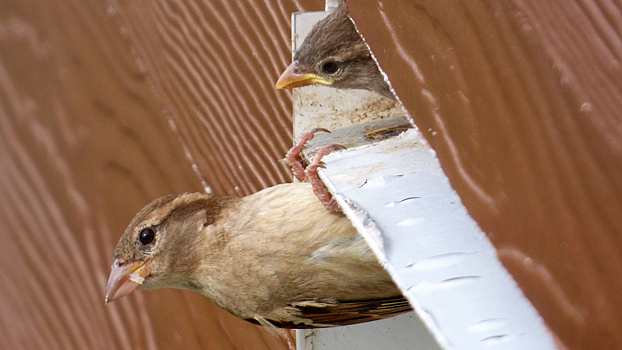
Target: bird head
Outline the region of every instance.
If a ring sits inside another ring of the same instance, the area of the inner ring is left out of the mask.
[[[202,260],[202,250],[196,248],[205,246],[206,235],[202,234],[204,228],[212,224],[220,211],[222,199],[204,193],[185,193],[185,194],[165,196],[154,201],[143,208],[133,219],[121,237],[113,253],[114,260],[106,289],[106,303],[116,300],[130,293],[139,286],[145,289],[172,288],[192,289],[192,277]]]
[[[293,61],[282,74],[276,84],[276,89],[287,89],[315,84],[321,84],[343,89],[364,89],[374,91],[387,97],[394,98],[393,94],[390,89],[366,45],[348,16],[345,2],[341,1],[338,7],[330,14],[313,27],[296,53]]]

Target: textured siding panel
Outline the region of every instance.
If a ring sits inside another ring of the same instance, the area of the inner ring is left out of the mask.
[[[501,259],[562,343],[572,349],[610,349],[622,347],[622,298],[622,279],[619,273],[622,267],[622,186],[622,116],[622,64],[622,10],[619,5],[596,1],[568,2],[563,6],[551,1],[396,1],[349,0],[350,12],[411,116],[436,152],[444,170],[466,206],[497,248]]]
[[[279,163],[291,142],[291,98],[288,93],[275,91],[273,83],[290,60],[290,12],[302,8],[288,1],[271,2],[259,1],[143,1],[129,2],[109,0],[119,24],[124,30],[136,56],[148,73],[148,81],[171,122],[179,133],[181,142],[192,155],[198,171],[207,184],[224,193],[233,195],[248,194],[265,187],[290,180],[288,170]],[[308,5],[322,6],[321,0]]]
[[[148,201],[164,194],[202,190],[201,179],[216,192],[240,195],[291,178],[285,168],[277,162],[291,141],[291,99],[287,93],[275,92],[272,85],[289,60],[290,12],[303,9],[297,2],[233,1],[130,1],[121,2],[40,0],[27,2],[8,0],[0,3],[0,243],[0,349],[285,349],[283,341],[248,323],[236,319],[199,295],[177,291],[138,292],[110,305],[103,305],[103,294],[116,241],[133,215]],[[308,3],[309,9],[323,6],[321,0]],[[198,165],[195,172],[188,158],[189,153]]]

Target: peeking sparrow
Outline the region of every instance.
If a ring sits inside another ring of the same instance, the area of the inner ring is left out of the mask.
[[[287,89],[315,84],[321,84],[343,89],[364,89],[373,91],[391,99],[395,98],[379,69],[368,48],[348,16],[345,1],[342,0],[333,12],[313,27],[296,53],[293,61],[280,76],[276,84],[276,89]]]
[[[114,261],[106,289],[106,302],[111,302],[130,293],[139,286],[145,289],[174,288],[192,290],[209,298],[225,309],[243,319],[269,327],[296,328],[310,328],[354,324],[393,316],[410,310],[409,304],[403,297],[366,243],[342,213],[327,211],[314,194],[309,183],[291,183],[274,186],[243,198],[225,197],[202,193],[187,193],[159,198],[146,206],[134,217],[114,250]]]
[[[114,250],[114,261],[106,289],[106,302],[111,302],[130,293],[139,286],[145,289],[174,288],[192,290],[209,298],[225,309],[241,318],[267,327],[308,328],[355,324],[389,317],[411,310],[409,303],[402,295],[367,244],[341,212],[327,210],[330,204],[318,201],[316,185],[302,182],[274,186],[243,198],[227,197],[201,193],[187,193],[162,197],[145,206],[129,224]],[[305,138],[288,155],[295,163]],[[317,176],[316,167],[308,171],[301,164],[298,173]],[[318,164],[320,160],[315,158],[313,164]]]

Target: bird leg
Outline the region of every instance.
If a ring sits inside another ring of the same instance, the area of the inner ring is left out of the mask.
[[[318,172],[318,168],[325,167],[325,164],[321,161],[323,157],[329,154],[333,150],[346,148],[344,146],[333,144],[319,149],[315,155],[311,163],[306,168],[304,171],[306,179],[312,186],[314,192],[320,201],[328,211],[341,211],[341,209],[330,192],[328,190],[326,186],[319,177]]]
[[[309,182],[312,186],[314,192],[320,201],[328,211],[341,211],[341,209],[333,197],[319,177],[317,168],[324,167],[324,163],[321,162],[322,158],[327,155],[333,150],[338,149],[345,149],[345,147],[340,145],[335,144],[320,148],[316,153],[311,163],[307,166],[304,165],[300,154],[305,147],[305,144],[314,137],[315,133],[320,132],[331,132],[323,128],[316,128],[302,135],[298,142],[286,153],[286,158],[292,168],[292,172],[297,179],[302,182]]]
[[[326,129],[322,128],[316,128],[302,135],[298,142],[286,153],[286,158],[292,168],[292,172],[299,181],[304,182],[306,177],[305,174],[305,167],[303,164],[300,154],[305,147],[305,144],[314,137],[315,133],[320,132],[326,132],[330,133],[330,131]]]

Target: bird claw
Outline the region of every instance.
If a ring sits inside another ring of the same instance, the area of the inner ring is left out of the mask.
[[[304,182],[306,177],[305,172],[305,167],[303,163],[302,158],[300,155],[301,151],[306,148],[306,143],[314,138],[315,134],[319,132],[325,132],[330,133],[330,131],[324,128],[315,128],[308,132],[303,134],[300,138],[298,142],[288,151],[285,158],[289,163],[293,174],[299,181]]]
[[[306,167],[305,172],[307,175],[307,172],[316,170],[318,168],[326,168],[326,166],[324,162],[323,162],[319,164],[313,164]]]
[[[325,128],[315,128],[310,131],[307,133],[311,133],[314,134],[318,132],[322,132],[331,133],[331,131]]]
[[[305,147],[306,143],[314,137],[317,132],[326,132],[330,133],[330,131],[324,128],[316,128],[302,135],[298,142],[287,152],[285,159],[289,164],[292,170],[293,175],[301,182],[309,182],[312,186],[314,192],[326,209],[330,211],[342,211],[333,197],[319,177],[317,169],[326,167],[325,163],[321,161],[323,157],[329,154],[334,150],[346,150],[345,146],[337,144],[333,144],[320,148],[316,153],[311,163],[307,166],[304,165],[300,154]]]
[[[343,150],[347,148],[337,144],[333,144],[328,146],[323,147],[318,150],[309,166],[305,170],[306,180],[311,184],[314,192],[326,209],[330,211],[341,211],[341,209],[331,193],[328,190],[326,186],[319,177],[318,168],[325,168],[326,166],[324,162],[322,162],[322,158],[327,155],[333,150]]]

